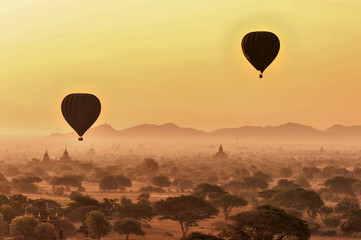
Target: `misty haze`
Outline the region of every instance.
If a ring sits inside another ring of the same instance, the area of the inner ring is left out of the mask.
[[[361,113],[360,109],[361,0],[326,1],[252,0],[181,0],[88,0],[84,1],[0,0],[0,240],[310,240],[334,240],[361,239]]]

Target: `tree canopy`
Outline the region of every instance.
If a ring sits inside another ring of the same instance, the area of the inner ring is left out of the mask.
[[[35,234],[39,240],[44,240],[55,239],[56,237],[56,231],[54,225],[50,223],[39,223],[35,229]]]
[[[167,199],[159,201],[154,204],[154,209],[156,214],[161,216],[160,219],[169,219],[175,221],[179,223],[182,229],[183,237],[186,237],[189,227],[197,226],[197,222],[203,220],[211,218],[218,213],[217,209],[212,206],[209,202],[200,198],[193,196],[185,196],[183,195],[179,197],[168,197]]]
[[[351,186],[352,186],[353,183],[357,181],[356,179],[341,177],[342,176],[339,176],[332,178],[325,181],[324,185],[329,188],[329,190],[336,194],[343,194],[347,195],[354,196],[354,193]]]
[[[19,216],[14,218],[12,221],[10,225],[10,234],[13,236],[22,236],[25,238],[27,238],[35,236],[35,229],[36,227],[39,223],[37,219],[32,215],[22,215],[24,216]]]
[[[247,205],[248,203],[247,201],[240,197],[228,194],[225,194],[213,200],[212,199],[211,204],[218,208],[221,208],[224,214],[226,222],[228,219],[228,217],[230,213],[234,207],[242,207]]]
[[[361,210],[359,209],[355,209],[357,210],[351,210],[348,218],[341,226],[341,230],[345,232],[361,232],[361,223],[360,225],[361,219]]]
[[[210,198],[208,199],[213,199],[221,196],[227,193],[224,189],[217,185],[213,185],[205,183],[204,183],[197,185],[193,190],[192,196],[193,195],[199,197],[203,199]]]
[[[241,239],[256,240],[282,240],[291,239],[306,240],[310,239],[310,231],[307,222],[292,215],[287,213],[282,209],[268,205],[263,205],[254,210],[240,213],[229,218],[234,221],[234,223],[231,240]]]
[[[262,178],[258,177],[245,177],[244,179],[245,187],[249,189],[251,189],[255,191],[258,189],[264,189],[268,188],[269,185],[267,181]]]
[[[118,210],[119,218],[132,218],[138,220],[150,220],[153,216],[152,207],[149,205],[142,204],[136,203],[137,204],[130,203],[132,204],[129,204],[118,206]]]
[[[313,191],[309,191],[301,188],[297,188],[295,189],[285,190],[280,192],[273,195],[269,201],[272,204],[278,206],[289,208],[294,208],[299,210],[306,211],[309,217],[313,218],[317,215],[318,211],[324,204],[324,203],[318,194]]]
[[[169,177],[165,176],[157,176],[152,179],[152,183],[157,186],[160,187],[169,187],[171,184],[170,180],[169,182]]]
[[[112,225],[111,224],[105,217],[102,212],[98,211],[93,211],[91,212],[90,212],[87,219],[86,220],[87,227],[90,234],[98,239],[99,239],[103,236],[105,236],[110,233],[112,229]]]
[[[113,175],[109,175],[102,178],[99,183],[99,188],[103,190],[109,191],[113,190],[117,190],[119,186],[117,181],[115,177]]]
[[[126,240],[130,239],[129,238],[129,235],[132,234],[139,236],[145,236],[144,230],[143,232],[141,228],[141,223],[133,219],[129,218],[126,218],[116,222],[114,225],[114,231],[118,233],[119,235],[123,234],[126,236]]]

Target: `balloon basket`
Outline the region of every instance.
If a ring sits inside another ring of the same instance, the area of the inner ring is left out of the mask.
[[[83,139],[84,138],[80,137],[79,136],[78,141],[83,141]]]

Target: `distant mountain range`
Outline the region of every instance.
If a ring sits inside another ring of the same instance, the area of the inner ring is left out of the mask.
[[[106,123],[89,129],[85,135],[88,138],[116,139],[133,140],[163,140],[216,141],[235,141],[249,143],[301,143],[305,144],[310,143],[318,143],[322,142],[327,143],[361,143],[361,125],[350,126],[336,125],[329,128],[324,131],[318,130],[312,127],[294,123],[288,123],[278,126],[268,126],[264,127],[252,126],[246,126],[235,128],[224,128],[211,132],[207,132],[195,129],[180,127],[173,123],[167,123],[162,125],[148,124],[139,125],[121,130],[116,130],[110,125]],[[60,138],[76,137],[75,132],[63,134],[59,133],[50,135],[49,138],[55,139]]]

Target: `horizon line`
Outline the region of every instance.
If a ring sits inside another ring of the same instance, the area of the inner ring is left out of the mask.
[[[335,126],[352,127],[357,126],[361,126],[361,124],[357,125],[346,125],[338,123],[326,128],[323,130],[317,128],[312,126],[313,125],[307,125],[295,122],[286,122],[281,124],[273,125],[250,125],[248,124],[236,127],[227,127],[219,128],[209,131],[198,129],[199,128],[187,127],[181,126],[175,123],[171,122],[166,122],[162,124],[148,123],[139,124],[119,129],[115,129],[110,123],[106,121],[103,123],[101,123],[95,126],[93,126],[86,131],[88,131],[94,128],[99,127],[103,125],[107,125],[114,129],[116,131],[120,131],[140,126],[145,125],[154,125],[160,127],[168,124],[175,125],[175,126],[180,128],[191,129],[204,132],[206,133],[210,133],[214,132],[218,130],[227,129],[233,129],[245,127],[259,127],[263,128],[270,127],[278,127],[283,126],[289,124],[293,124],[302,126],[306,127],[310,127],[318,131],[322,131],[323,132]],[[52,135],[59,134],[63,135],[66,134],[75,133],[75,131],[71,131],[67,132],[55,132],[46,134],[34,133],[22,134],[24,135],[18,134],[0,134],[0,137],[48,137]]]

